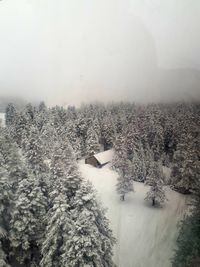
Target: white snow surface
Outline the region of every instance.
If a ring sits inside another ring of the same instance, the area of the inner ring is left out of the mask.
[[[114,152],[111,148],[111,150],[104,151],[94,155],[94,157],[98,160],[100,164],[103,164],[111,161],[113,157]]]
[[[3,127],[5,127],[5,113],[0,113],[0,125]]]
[[[91,166],[79,163],[80,170],[84,178],[90,180],[93,184],[97,191],[100,199],[104,206],[108,209],[107,216],[110,220],[110,225],[117,240],[114,250],[114,260],[118,267],[171,267],[170,259],[172,258],[178,232],[177,229],[177,223],[183,216],[187,208],[187,200],[188,196],[185,196],[173,191],[167,187],[166,189],[167,197],[169,200],[163,208],[153,208],[150,203],[145,202],[144,199],[146,193],[149,187],[141,183],[134,182],[134,192],[127,195],[124,202],[120,201],[115,189],[117,173],[110,169],[108,163],[103,169],[98,169]]]

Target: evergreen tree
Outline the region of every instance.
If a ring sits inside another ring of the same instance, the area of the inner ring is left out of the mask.
[[[105,117],[102,122],[101,133],[101,140],[105,151],[111,148],[115,139],[115,128],[114,123],[112,119],[111,115],[109,115]]]
[[[119,170],[116,172],[118,172],[117,185],[116,183],[117,191],[117,192],[120,196],[121,200],[125,201],[125,195],[130,192],[133,191],[134,191],[133,186],[133,182],[131,169],[131,165],[129,160],[125,160],[123,164]]]
[[[24,116],[25,116],[27,121],[28,121],[31,126],[33,122],[34,121],[36,112],[35,107],[33,107],[31,103],[28,103],[25,108],[24,111]]]
[[[160,127],[157,126],[155,130],[154,140],[151,148],[154,153],[154,160],[156,161],[160,160],[164,152],[164,136],[162,127],[158,126]]]
[[[98,118],[97,117],[93,119],[95,120],[92,121],[92,127],[94,130],[98,138],[99,141],[101,133],[100,124]]]
[[[179,234],[177,240],[177,248],[176,248],[174,256],[172,260],[172,266],[175,267],[196,267],[200,265],[200,207],[200,191],[198,190],[197,194],[193,197],[192,202],[192,209],[185,217],[181,222],[179,225]]]
[[[20,181],[18,191],[17,189],[15,200],[15,205],[14,209],[12,213],[12,218],[10,224],[10,240],[12,252],[16,257],[19,263],[24,264],[28,264],[28,266],[32,266],[34,264],[38,265],[38,261],[40,257],[40,252],[39,248],[42,240],[45,227],[44,221],[44,217],[46,212],[46,204],[47,200],[40,188],[37,181],[33,175],[27,173],[27,175],[24,179]]]
[[[67,143],[59,143],[55,144],[54,151],[52,155],[50,170],[51,168],[51,183],[53,188],[63,188],[64,192],[63,193],[67,196],[70,201],[72,201],[77,189],[78,189],[82,180],[82,178],[79,172],[78,168],[73,151],[68,141]]]
[[[41,102],[38,107],[37,113],[36,111],[35,114],[35,123],[40,133],[43,132],[43,129],[49,120],[50,118],[49,119],[49,114],[46,106],[44,102]]]
[[[67,244],[69,237],[69,232],[73,224],[70,219],[69,208],[67,201],[66,196],[58,191],[56,192],[57,196],[53,199],[52,206],[46,216],[47,227],[46,228],[44,240],[42,246],[42,258],[40,264],[41,267],[64,267],[68,265],[63,264],[63,260],[69,257],[68,253],[69,253],[68,249]]]
[[[44,149],[43,144],[39,134],[38,129],[34,126],[32,126],[30,130],[30,135],[28,139],[26,140],[25,145],[25,156],[28,168],[32,171],[36,178],[37,178],[40,185],[41,189],[47,197],[49,173],[49,169],[46,163],[45,164]]]
[[[183,193],[190,193],[197,188],[199,173],[200,175],[199,168],[199,159],[198,150],[199,144],[198,137],[195,141],[190,134],[187,134],[187,139],[181,140],[181,141],[177,146],[177,150],[174,155],[174,164],[172,170],[172,176],[175,180],[174,185],[175,183],[174,188],[179,191]]]
[[[112,250],[115,240],[109,227],[108,219],[105,216],[105,211],[97,201],[95,197],[96,193],[92,187],[93,186],[89,183],[83,183],[79,190],[78,190],[74,199],[74,207],[71,211],[73,222],[74,220],[73,226],[70,230],[70,235],[66,245],[66,252],[63,256],[63,266],[75,267],[76,266],[100,266],[105,267],[114,266],[112,259],[113,254]]]
[[[79,159],[81,158],[81,140],[77,133],[77,126],[75,122],[71,121],[70,120],[67,124],[66,129],[67,127],[66,134],[66,135],[72,147],[76,158]]]
[[[16,113],[17,113],[15,108],[13,104],[11,103],[9,103],[6,108],[5,115],[5,121],[7,126],[12,126],[14,123],[16,119]]]
[[[163,174],[161,170],[161,166],[156,162],[152,165],[151,171],[148,177],[147,178],[147,184],[151,185],[150,186],[150,190],[147,193],[145,199],[145,200],[150,201],[152,202],[152,206],[154,206],[157,204],[162,206],[167,199],[166,198],[165,192],[163,188],[163,182],[162,177],[163,179]]]
[[[138,152],[139,148],[139,144],[141,143],[140,139],[139,132],[137,125],[133,117],[132,120],[130,124],[129,123],[126,130],[125,128],[124,134],[126,139],[125,143],[127,151],[128,157],[131,161],[133,158],[133,154]]]
[[[86,145],[86,149],[87,155],[93,155],[99,152],[100,152],[100,147],[99,140],[97,135],[93,129],[94,128],[90,127],[87,132]]]
[[[9,222],[10,214],[10,204],[11,200],[9,183],[8,174],[4,168],[0,167],[0,266],[5,267],[7,267],[7,259],[9,255],[8,251],[5,250],[4,247],[8,239]]]
[[[42,144],[37,128],[34,126],[32,126],[30,130],[30,135],[25,144],[25,156],[27,160],[28,167],[32,170],[34,174],[38,174],[45,171],[44,160],[44,156],[42,145]]]
[[[11,129],[10,131],[11,135],[20,148],[22,148],[24,144],[24,142],[28,136],[29,130],[30,126],[29,128],[28,122],[24,114],[22,112],[17,114],[14,125]]]
[[[138,153],[136,151],[133,155],[132,164],[132,176],[134,181],[143,182],[145,181],[146,177],[145,173],[146,173],[144,168],[143,161],[141,161],[141,160]]]
[[[115,169],[118,174],[117,182],[116,186],[117,188],[117,192],[120,196],[121,200],[124,200],[127,193],[133,191],[132,168],[131,164],[127,157],[127,153],[126,148],[124,144],[125,141],[122,135],[118,135],[118,136],[114,145],[114,150],[115,152],[112,164],[114,169]]]

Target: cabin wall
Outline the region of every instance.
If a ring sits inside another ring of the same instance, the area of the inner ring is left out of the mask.
[[[85,164],[89,164],[95,167],[100,167],[100,165],[96,158],[93,156],[85,159]]]

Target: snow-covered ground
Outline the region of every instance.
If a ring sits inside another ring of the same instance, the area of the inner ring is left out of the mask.
[[[135,182],[134,185],[135,192],[128,195],[126,198],[125,202],[120,201],[116,193],[115,188],[117,174],[110,169],[108,165],[101,169],[97,169],[80,161],[79,165],[82,176],[91,181],[98,192],[103,205],[108,208],[107,216],[110,220],[114,234],[118,241],[114,251],[114,260],[118,267],[170,267],[171,265],[170,260],[173,255],[173,251],[175,247],[175,242],[177,235],[177,223],[182,217],[186,210],[187,197],[175,192],[168,188],[166,188],[167,196],[169,200],[163,208],[154,208],[149,204],[144,201],[145,194],[148,189],[148,186],[144,186],[144,184]]]

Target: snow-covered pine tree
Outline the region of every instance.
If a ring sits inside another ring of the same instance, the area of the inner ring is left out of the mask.
[[[86,151],[87,155],[91,156],[92,155],[96,154],[96,153],[100,152],[100,148],[99,139],[96,133],[92,127],[89,127],[88,132],[87,130],[86,145]]]
[[[14,122],[16,118],[16,112],[17,114],[15,107],[12,103],[9,103],[6,108],[5,114],[5,118],[6,126],[8,126],[8,127],[14,124]]]
[[[92,122],[92,125],[95,132],[98,138],[99,140],[100,138],[101,133],[99,120],[96,116]]]
[[[30,129],[30,134],[29,138],[26,139],[25,146],[25,156],[27,164],[27,166],[33,173],[37,179],[40,185],[41,189],[47,197],[48,185],[48,183],[49,169],[46,163],[45,164],[44,149],[43,144],[38,131],[37,127],[33,126]]]
[[[191,134],[186,134],[188,135],[179,141],[181,142],[177,145],[177,149],[174,155],[174,162],[172,170],[172,176],[174,180],[174,188],[180,192],[185,193],[190,193],[198,188],[198,178],[200,174],[199,171],[199,153],[198,149],[199,145],[199,141],[198,136],[195,140]]]
[[[49,160],[50,159],[53,152],[54,146],[53,144],[56,142],[57,142],[58,138],[57,133],[52,121],[52,118],[50,117],[48,122],[44,125],[40,134],[40,136],[42,143],[44,153],[44,157]]]
[[[135,152],[137,153],[139,149],[140,139],[138,128],[135,120],[132,117],[131,123],[128,124],[127,129],[124,129],[125,141],[126,148],[127,150],[128,157],[131,161],[133,159],[133,155]]]
[[[159,162],[154,162],[152,165],[151,170],[147,179],[146,183],[151,186],[150,187],[150,188],[146,195],[145,200],[150,201],[152,202],[152,206],[155,206],[156,204],[161,205],[163,205],[166,200],[167,200],[163,186],[163,175],[161,167]]]
[[[114,122],[113,122],[111,114],[108,115],[104,117],[106,118],[103,118],[101,128],[101,141],[105,151],[111,148],[115,139],[115,136],[116,134]]]
[[[33,122],[35,117],[36,111],[35,107],[30,103],[28,103],[25,107],[24,111],[24,115],[29,123],[31,126]]]
[[[9,184],[8,174],[4,168],[0,166],[0,266],[4,267],[8,267],[10,265],[7,265],[7,260],[9,255],[9,251],[6,251],[3,246],[7,241],[8,239],[9,222],[10,214],[10,206],[11,200]]]
[[[56,143],[52,154],[51,165],[50,169],[51,169],[50,181],[51,185],[50,190],[50,205],[51,207],[46,216],[47,227],[45,232],[45,236],[42,247],[42,259],[40,265],[43,267],[58,266],[62,267],[67,266],[62,263],[62,259],[69,253],[66,245],[69,238],[73,237],[69,235],[69,231],[73,225],[71,221],[71,217],[70,213],[76,192],[79,188],[82,180],[79,174],[74,155],[71,147],[69,143],[70,142],[62,143],[62,141]]]
[[[73,225],[70,219],[70,207],[68,201],[69,190],[70,192],[72,188],[68,188],[67,178],[67,172],[74,171],[75,167],[70,165],[70,161],[75,160],[69,153],[66,148],[64,149],[59,139],[54,145],[51,161],[50,170],[50,188],[49,192],[50,200],[50,208],[45,216],[45,220],[47,224],[41,250],[42,252],[42,258],[40,264],[41,267],[57,267],[55,266],[65,267],[62,264],[62,254],[67,252],[66,244],[68,236],[69,228]],[[74,185],[72,182],[72,186],[75,186],[74,190],[79,187],[78,183]],[[77,181],[74,181],[75,184]]]
[[[132,176],[134,181],[143,182],[144,182],[146,178],[145,171],[143,164],[143,163],[140,158],[139,153],[135,152],[134,151],[132,162]]]
[[[199,185],[197,190],[191,199],[191,207],[190,212],[186,214],[181,222],[180,221],[179,228],[179,232],[178,237],[176,241],[177,245],[172,262],[172,266],[175,267],[191,267],[191,266],[195,267],[200,265],[200,245],[199,247],[200,241],[200,191],[200,187]]]
[[[137,144],[136,150],[135,148],[133,152],[132,163],[132,174],[133,180],[141,182],[144,182],[146,179],[148,168],[148,164],[150,160],[154,160],[150,158],[147,158],[150,156],[148,152],[148,144],[146,147],[146,154],[144,151],[142,142],[139,140]]]
[[[26,177],[20,181],[18,189],[16,193],[15,200],[15,204],[10,224],[10,233],[9,235],[12,254],[16,259],[19,263],[24,264],[31,266],[38,265],[40,257],[40,248],[45,228],[44,217],[46,213],[47,200],[42,191],[39,185],[37,180],[33,174],[26,173]]]
[[[11,252],[10,247],[9,236],[10,226],[10,222],[13,211],[15,196],[18,186],[19,182],[23,179],[23,164],[20,158],[19,152],[15,144],[13,144],[11,139],[6,129],[2,129],[0,132],[0,240],[1,246],[3,250],[0,253],[0,262],[1,262],[0,266],[6,266],[7,260],[6,262],[4,258],[5,254],[8,261]]]
[[[87,118],[84,115],[84,113],[81,113],[77,119],[76,121],[76,125],[77,129],[76,128],[77,135],[80,141],[81,155],[82,157],[86,155],[85,146],[86,136],[88,128]]]
[[[145,169],[146,173],[146,177],[148,176],[151,170],[152,161],[153,163],[154,161],[154,157],[153,152],[150,148],[149,145],[147,145],[144,156],[145,167],[146,171]]]
[[[134,191],[133,186],[133,181],[132,177],[131,164],[129,160],[127,159],[126,159],[123,164],[117,172],[118,172],[117,184],[116,185],[117,192],[120,196],[121,200],[125,201],[125,195],[130,192]]]
[[[9,180],[10,188],[12,192],[13,196],[14,196],[18,187],[20,181],[24,178],[26,170],[24,168],[24,163],[21,157],[22,156],[18,148],[15,144],[10,143],[10,146],[9,153],[7,156],[5,167],[6,167],[9,176]]]
[[[3,129],[0,133],[0,165],[1,173],[0,184],[1,182],[0,190],[2,190],[1,194],[3,207],[2,205],[1,211],[5,214],[1,214],[1,218],[5,221],[4,225],[7,232],[9,229],[10,214],[12,213],[13,199],[17,189],[19,181],[23,178],[23,165],[21,160],[20,157],[18,149],[15,144],[12,143],[9,135],[6,129]]]
[[[163,130],[161,126],[156,126],[155,131],[154,139],[153,144],[151,148],[153,150],[154,154],[154,160],[156,161],[160,160],[164,152],[164,135]]]
[[[41,102],[38,107],[34,115],[35,119],[35,123],[40,133],[43,132],[43,129],[49,120],[49,113],[47,108],[44,102]]]
[[[115,142],[114,147],[114,152],[115,152],[112,164],[113,168],[115,169],[118,174],[117,182],[116,186],[117,192],[120,196],[121,200],[125,200],[125,195],[133,190],[133,189],[132,168],[131,163],[127,157],[127,152],[126,150],[124,137],[120,134],[119,134]]]
[[[64,167],[63,172],[64,176],[62,177],[61,177],[63,185],[63,188],[65,188],[65,192],[67,197],[68,197],[69,202],[73,201],[73,197],[75,196],[76,192],[79,188],[82,181],[82,178],[79,172],[78,167],[76,160],[75,155],[69,141],[66,140],[63,144],[63,142],[60,143],[60,156],[58,152],[57,156],[58,156],[55,163],[55,160],[54,161],[55,164],[57,162],[61,166],[60,169]]]
[[[113,250],[113,246],[115,242],[112,232],[109,228],[109,224],[108,220],[105,215],[105,211],[97,200],[96,197],[96,193],[92,186],[89,182],[86,183],[84,182],[76,194],[71,212],[73,222],[73,226],[70,230],[68,239],[66,244],[63,245],[63,251],[66,251],[62,256],[62,266],[75,267],[75,266],[106,267],[111,267],[115,266],[112,260]]]
[[[69,205],[67,204],[67,200],[66,195],[62,193],[55,189],[53,193],[54,197],[52,201],[52,206],[49,210],[45,218],[47,225],[44,238],[41,249],[42,257],[40,264],[41,267],[60,267],[71,266],[63,264],[63,260],[69,257],[68,253],[69,253],[67,245],[68,239],[73,237],[69,235],[70,228],[74,227],[73,223],[70,218]]]
[[[14,140],[18,145],[21,149],[23,147],[24,143],[23,143],[25,139],[28,135],[29,130],[28,121],[22,111],[21,113],[17,113],[16,118],[14,122],[14,124],[12,128],[11,126],[10,132]]]
[[[32,126],[30,132],[30,136],[26,141],[24,153],[28,169],[33,173],[39,184],[42,191],[45,195],[47,197],[48,197],[49,183],[49,167],[47,163],[45,161],[47,160],[44,149],[43,143],[41,138],[36,127]]]
[[[75,121],[69,120],[66,125],[66,135],[72,147],[76,158],[79,159],[81,158],[81,140],[77,133],[77,126]]]

